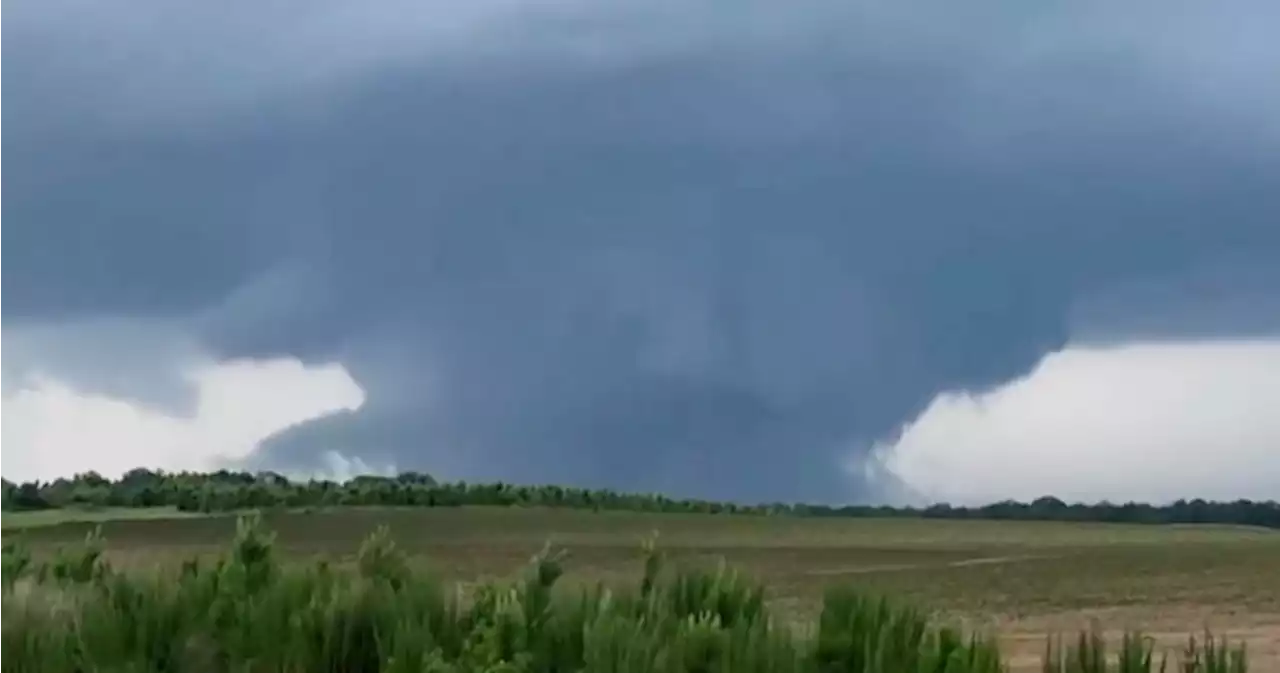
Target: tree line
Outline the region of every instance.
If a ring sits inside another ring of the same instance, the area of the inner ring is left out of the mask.
[[[860,505],[841,506],[791,503],[744,504],[551,485],[536,486],[495,483],[440,482],[425,472],[407,472],[392,476],[363,475],[344,481],[321,480],[295,481],[273,472],[218,471],[205,473],[157,471],[137,467],[113,481],[91,471],[47,482],[3,483],[3,511],[23,511],[64,508],[147,507],[172,507],[182,511],[212,513],[275,508],[318,508],[364,506],[439,507],[476,506],[541,507],[683,513],[826,517],[893,517],[947,519],[977,519],[1170,524],[1233,524],[1280,528],[1280,502],[1241,500],[1230,502],[1182,500],[1162,506],[1142,503],[1067,503],[1055,497],[1043,497],[1030,502],[1005,501],[977,507],[938,504],[922,508]]]

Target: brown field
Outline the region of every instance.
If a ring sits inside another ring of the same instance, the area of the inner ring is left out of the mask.
[[[799,625],[814,614],[823,587],[845,582],[892,594],[936,612],[939,618],[1000,632],[1018,668],[1036,668],[1046,635],[1096,625],[1105,630],[1140,629],[1175,648],[1206,627],[1249,644],[1252,671],[1280,671],[1280,533],[1243,527],[1149,526],[971,521],[808,519],[523,509],[464,508],[460,509],[349,509],[326,512],[267,514],[281,552],[290,558],[352,558],[363,538],[378,524],[388,524],[400,546],[440,575],[463,582],[507,575],[549,541],[570,551],[568,580],[626,582],[638,574],[640,539],[657,530],[660,548],[683,562],[712,562],[722,559],[767,583],[776,613],[793,616]],[[122,518],[97,514],[113,563],[139,568],[218,550],[232,538],[235,521],[229,517],[173,518],[153,515]],[[5,517],[5,538],[19,530],[38,553],[81,539],[96,522],[60,520],[46,513],[42,518]]]

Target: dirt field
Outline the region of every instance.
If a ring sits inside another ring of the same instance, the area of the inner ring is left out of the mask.
[[[1036,669],[1046,634],[1097,625],[1107,631],[1140,628],[1175,648],[1204,627],[1249,642],[1252,671],[1280,671],[1280,532],[1232,527],[1164,527],[1085,524],[770,518],[513,509],[468,508],[417,510],[359,509],[268,515],[282,552],[292,557],[352,557],[366,534],[379,524],[389,525],[400,545],[421,562],[450,578],[466,581],[509,574],[549,540],[570,550],[568,580],[630,581],[639,570],[639,540],[657,530],[660,547],[683,562],[713,562],[721,558],[768,583],[776,613],[794,617],[798,623],[813,615],[823,587],[846,582],[893,594],[937,612],[938,617],[1001,633],[1018,668]],[[233,536],[232,518],[163,518],[155,515],[103,521],[110,558],[126,566],[139,567],[216,550]],[[61,522],[46,515],[44,520],[5,518],[5,538],[25,523],[23,534],[38,551],[82,539],[93,522]]]

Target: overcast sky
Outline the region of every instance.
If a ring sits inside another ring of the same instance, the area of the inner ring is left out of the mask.
[[[1276,2],[1157,2],[741,2],[528,0],[216,3],[13,0],[4,11],[3,472],[8,479],[46,478],[88,469],[266,467],[302,474],[415,468],[450,478],[569,483],[749,500],[877,501],[911,498],[977,501],[1053,493],[1070,498],[1280,497],[1280,99]]]

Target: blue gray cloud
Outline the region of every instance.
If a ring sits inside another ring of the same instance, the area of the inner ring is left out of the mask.
[[[1275,334],[1280,320],[1280,95],[1272,81],[1280,53],[1260,28],[1280,22],[1276,4],[1072,3],[1031,7],[1023,4],[552,2],[257,4],[243,7],[69,1],[8,3],[4,27],[6,159],[5,326],[100,320],[158,321],[220,357],[290,356],[343,362],[368,393],[363,409],[309,423],[272,438],[260,451],[264,465],[308,465],[333,446],[375,462],[478,478],[585,483],[726,497],[847,500],[879,497],[876,487],[838,469],[843,459],[893,435],[941,390],[987,388],[1015,378],[1071,339]],[[151,364],[133,377],[139,399],[181,408],[181,397]],[[88,365],[78,368],[84,386],[102,382]]]

